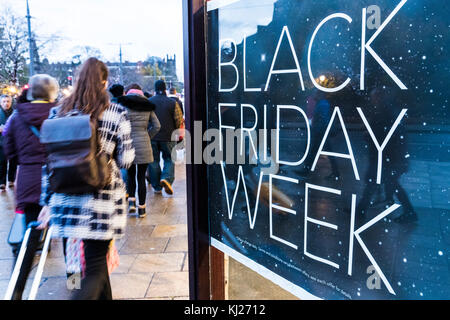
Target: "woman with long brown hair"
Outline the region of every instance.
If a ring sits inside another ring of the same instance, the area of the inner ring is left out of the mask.
[[[131,128],[126,109],[119,105],[110,103],[107,88],[108,69],[104,63],[95,58],[89,58],[82,66],[76,81],[72,94],[64,100],[61,105],[51,112],[55,117],[63,116],[75,109],[85,114],[89,114],[92,120],[97,122],[101,148],[112,157],[111,174],[112,178],[110,184],[103,189],[92,193],[77,195],[52,192],[49,187],[48,178],[44,170],[43,174],[41,202],[44,206],[39,217],[41,228],[47,225],[49,220],[54,228],[56,237],[75,239],[82,239],[84,247],[85,267],[84,273],[79,290],[74,290],[72,298],[81,300],[112,299],[112,295],[107,264],[107,256],[112,240],[123,237],[125,228],[127,216],[126,189],[118,167],[128,168],[134,160],[134,151],[130,134]]]

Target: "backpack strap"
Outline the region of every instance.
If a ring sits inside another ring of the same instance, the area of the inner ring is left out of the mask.
[[[28,124],[21,116],[17,109],[16,110],[16,111],[20,118],[22,118],[22,120],[29,128],[34,135],[39,139],[40,139],[40,132],[35,126],[31,125]]]
[[[32,132],[36,137],[40,138],[40,132],[35,126],[29,125],[28,126]]]

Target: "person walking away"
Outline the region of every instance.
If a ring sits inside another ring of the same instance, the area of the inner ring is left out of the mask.
[[[172,157],[172,150],[175,146],[177,142],[172,140],[172,133],[183,125],[183,115],[180,107],[177,102],[167,96],[166,91],[166,85],[164,81],[159,80],[155,82],[155,95],[148,100],[155,105],[155,112],[161,124],[161,128],[151,141],[154,161],[149,166],[149,177],[153,188],[157,193],[161,192],[162,188],[169,194],[173,194],[172,184],[175,178],[175,166]],[[163,168],[161,171],[160,162],[161,154],[164,162]]]
[[[118,98],[124,95],[124,89],[123,85],[119,84],[114,84],[109,88],[109,92],[110,92],[112,96],[111,101],[113,103],[118,103]]]
[[[183,104],[177,93],[177,91],[175,87],[171,87],[169,90],[169,92],[168,97],[176,101],[182,112],[182,113],[184,117],[184,109]],[[184,140],[185,130],[185,126],[184,119],[183,117],[183,122],[178,131],[179,133],[177,142],[180,143]]]
[[[311,145],[309,154],[304,162],[304,168],[299,173],[303,176],[307,176],[311,173],[311,169],[314,161],[314,157],[317,153],[332,115],[331,103],[328,94],[318,90],[316,90],[313,96],[308,99],[309,100],[308,113],[312,114],[311,127]],[[332,156],[328,158],[330,165],[331,173],[325,177],[326,179],[333,180],[339,179],[340,173],[337,161],[335,157]],[[327,139],[322,149],[330,152],[333,148],[330,139]],[[333,137],[336,135],[336,131],[332,130],[329,134],[329,138]]]
[[[133,163],[127,172],[127,189],[129,208],[129,213],[136,213],[136,200],[135,196],[137,187],[139,203],[138,210],[138,217],[143,218],[146,214],[146,198],[147,190],[145,176],[149,163],[153,162],[153,154],[151,144],[151,139],[157,134],[160,129],[160,123],[154,111],[155,107],[153,103],[148,100],[144,95],[138,84],[133,84],[128,87],[136,89],[126,89],[126,96],[118,97],[118,103],[127,109],[131,126],[131,135],[135,152],[135,158]]]
[[[117,104],[111,104],[107,91],[108,68],[103,62],[95,58],[88,58],[81,67],[72,94],[65,98],[57,109],[50,111],[57,117],[64,116],[75,109],[90,116],[92,121],[97,122],[100,148],[110,156],[111,181],[103,189],[81,194],[56,193],[51,190],[46,169],[42,171],[42,185],[41,204],[44,206],[39,216],[40,228],[44,228],[50,221],[55,230],[54,237],[66,237],[70,239],[81,239],[83,243],[85,265],[84,276],[81,280],[80,289],[73,290],[71,299],[82,300],[111,300],[112,296],[107,261],[107,256],[112,240],[121,238],[124,234],[127,220],[126,209],[126,190],[118,167],[127,168],[134,162],[134,151],[131,138],[131,125],[125,108]]]
[[[146,91],[143,92],[145,97],[148,99],[152,97],[153,96],[150,92]]]
[[[124,89],[123,85],[119,84],[113,84],[108,90],[112,96],[111,101],[113,103],[118,103],[118,98],[123,96],[124,94]],[[120,169],[123,181],[126,183],[127,179],[127,170],[125,169]]]
[[[40,142],[38,136],[38,132],[44,120],[48,118],[50,109],[55,106],[55,100],[58,94],[59,87],[57,81],[48,75],[44,74],[39,74],[32,77],[29,82],[30,88],[27,93],[27,98],[32,102],[24,103],[19,103],[16,108],[16,112],[10,118],[4,138],[5,142],[4,145],[5,153],[9,159],[17,159],[20,166],[18,173],[16,191],[16,205],[17,209],[25,213],[25,217],[26,225],[37,220],[41,207],[39,203],[41,191],[41,171],[46,162],[46,152],[44,147]],[[39,240],[41,236],[41,231],[33,229],[30,235],[29,241],[23,262],[20,271],[16,286],[13,292],[13,299],[17,301],[21,299],[37,248],[39,244]]]
[[[176,88],[175,87],[171,87],[169,90],[169,92],[168,97],[176,101],[181,109],[181,110],[184,116],[184,109],[183,104],[180,98],[178,97]]]
[[[2,95],[0,98],[0,156],[0,191],[4,191],[6,188],[7,179],[8,181],[8,187],[13,188],[16,175],[17,163],[15,158],[8,159],[5,155],[3,144],[3,133],[5,129],[5,126],[9,118],[13,114],[12,102],[12,98],[8,95]]]

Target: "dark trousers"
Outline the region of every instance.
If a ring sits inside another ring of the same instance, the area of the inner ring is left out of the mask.
[[[22,294],[25,288],[26,282],[29,275],[39,242],[41,235],[42,231],[33,229],[30,234],[29,240],[16,285],[13,294],[13,300],[19,300],[22,298]],[[25,207],[25,214],[26,226],[31,222],[36,221],[38,217],[42,207],[37,204],[27,204]]]
[[[137,181],[138,197],[139,201],[139,205],[145,205],[147,192],[145,176],[148,164],[139,164],[133,165],[127,170],[127,192],[129,197],[135,197],[136,189],[136,179]]]
[[[3,151],[2,147],[0,145],[0,185],[3,184],[7,185],[6,184],[7,180],[9,182],[14,182],[16,177],[17,165],[17,164],[16,160],[8,160],[4,154]]]
[[[159,182],[164,179],[170,184],[173,184],[175,177],[175,165],[172,159],[172,149],[176,146],[176,142],[151,141],[154,160],[149,166],[149,171],[150,181],[152,185],[155,190],[161,190],[162,188]],[[162,171],[160,166],[161,154],[164,162]]]
[[[84,278],[81,281],[80,289],[73,290],[72,295],[72,300],[112,300],[112,295],[107,263],[107,255],[109,248],[110,240],[83,240],[86,265],[85,274]]]
[[[410,201],[406,191],[404,189],[400,184],[399,180],[400,180],[402,174],[395,170],[392,170],[387,176],[386,174],[387,180],[385,184],[386,200],[389,202],[394,202],[394,195],[396,195],[405,212],[410,213],[414,212],[412,204]]]
[[[397,170],[393,170],[388,168],[384,168],[383,175],[385,182],[383,183],[386,197],[385,201],[389,203],[394,203],[394,195],[396,195],[400,203],[405,211],[409,213],[414,212],[414,209],[405,190],[400,184],[400,179],[402,174]],[[370,165],[366,177],[367,185],[363,191],[363,195],[357,208],[357,211],[365,211],[369,206],[373,196],[380,191],[383,185],[376,184],[376,179],[375,174],[372,174],[376,169],[375,165]]]

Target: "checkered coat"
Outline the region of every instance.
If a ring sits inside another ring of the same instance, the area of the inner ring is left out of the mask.
[[[42,183],[41,205],[47,205],[50,209],[51,223],[55,228],[54,237],[61,237],[100,240],[108,240],[122,237],[126,226],[127,216],[126,189],[119,168],[128,168],[133,162],[135,155],[131,137],[131,125],[125,108],[113,103],[101,116],[99,120],[99,131],[101,138],[100,142],[106,152],[113,156],[115,161],[112,161],[112,182],[104,189],[93,194],[73,195],[57,193],[52,193],[49,189],[49,184],[45,168],[43,168]]]

